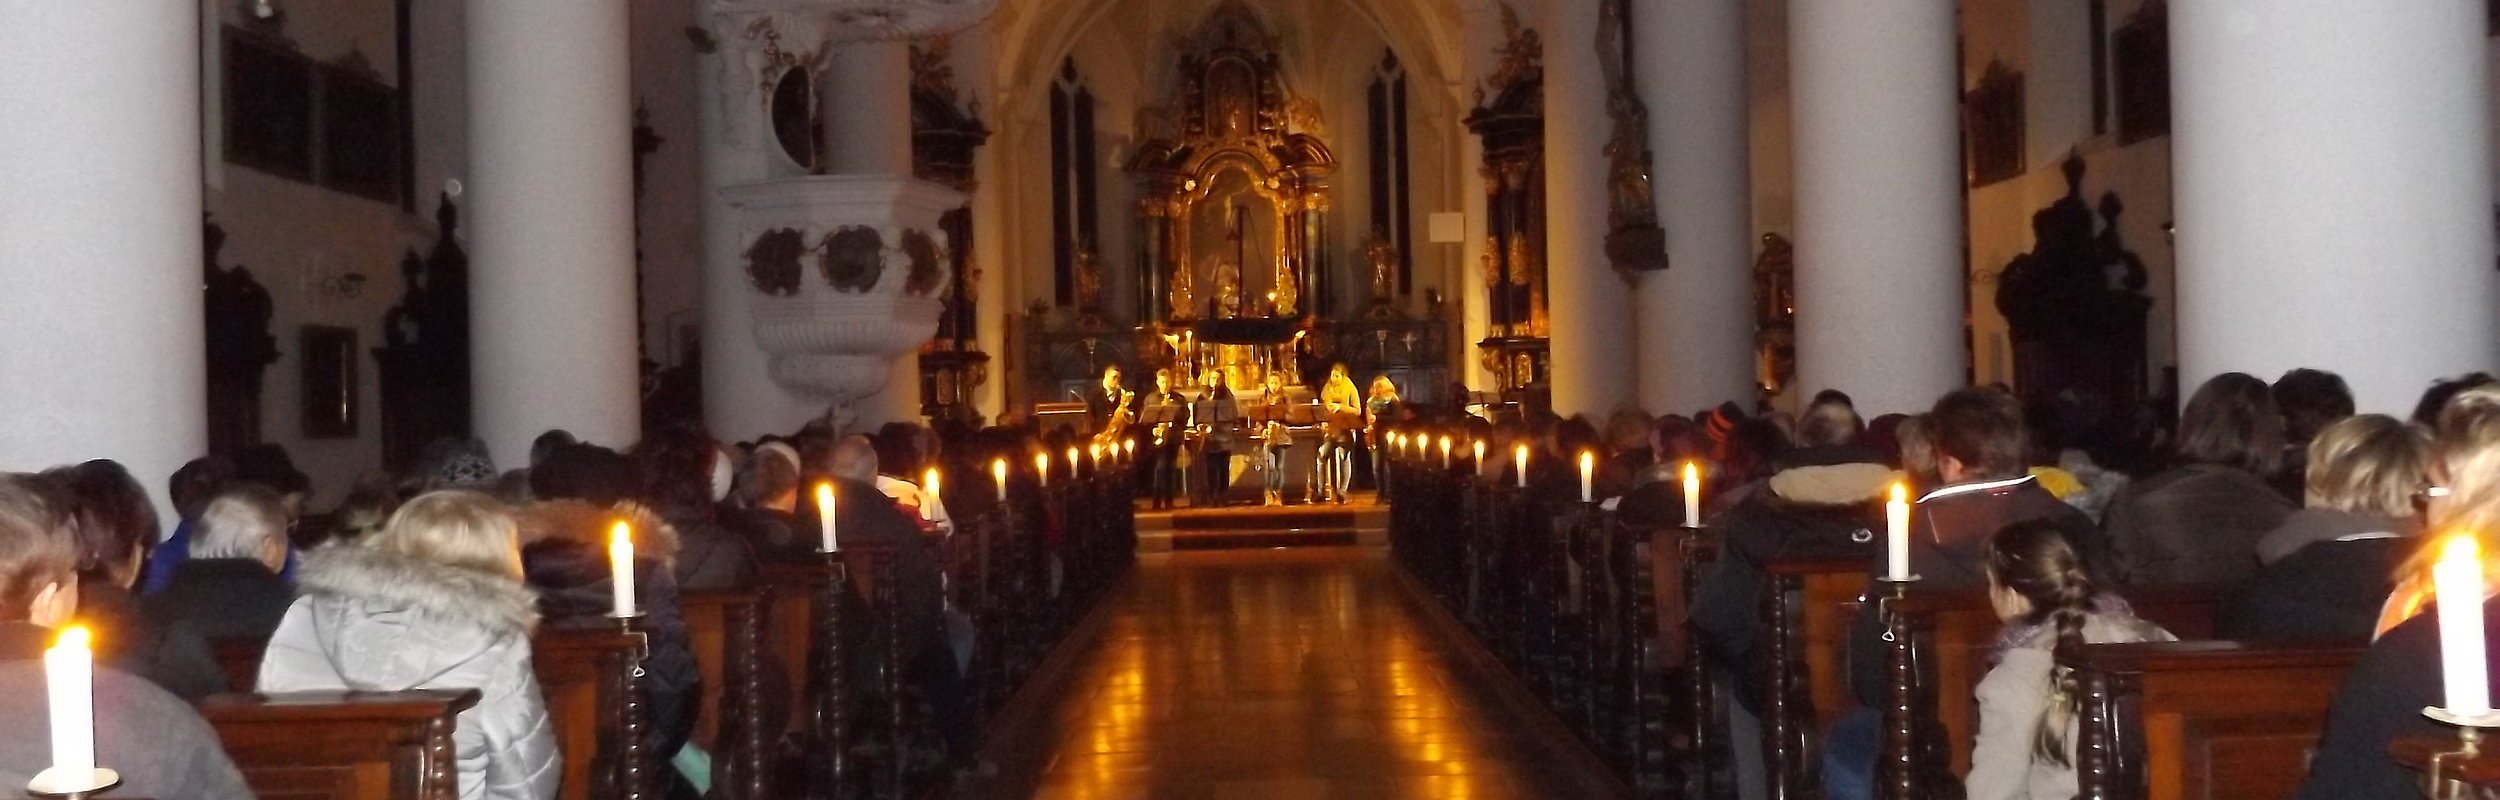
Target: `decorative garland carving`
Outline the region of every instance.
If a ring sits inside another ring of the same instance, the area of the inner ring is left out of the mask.
[[[748,260],[747,273],[756,289],[768,296],[795,296],[799,291],[803,272],[802,259],[808,248],[800,231],[790,228],[779,228],[760,235],[743,256]]]
[[[928,233],[915,229],[907,229],[901,235],[900,250],[908,266],[904,292],[913,296],[928,296],[943,288],[945,274],[939,246]]]
[[[820,265],[827,279],[837,292],[862,293],[874,288],[882,274],[884,245],[882,235],[872,226],[844,226],[828,236],[823,244]]]

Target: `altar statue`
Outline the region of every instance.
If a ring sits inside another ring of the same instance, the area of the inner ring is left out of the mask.
[[[1278,258],[1272,284],[1274,288],[1271,294],[1272,315],[1279,317],[1290,317],[1296,313],[1299,298],[1296,277],[1287,259]]]
[[[1211,316],[1215,318],[1231,318],[1237,315],[1241,298],[1241,274],[1239,265],[1229,258],[1219,256],[1214,271],[1215,290],[1213,299],[1215,307]]]

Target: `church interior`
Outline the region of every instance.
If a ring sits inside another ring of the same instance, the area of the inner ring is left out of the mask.
[[[2500,370],[2499,1],[2233,0],[134,0],[1,5],[0,242],[0,670],[54,688],[1,711],[0,780],[45,797],[555,798],[1008,797],[2450,798],[2500,792],[2485,628],[2499,585]],[[430,680],[401,679],[462,637],[498,642]]]

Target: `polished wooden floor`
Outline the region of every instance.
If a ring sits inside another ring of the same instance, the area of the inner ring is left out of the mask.
[[[1183,552],[1146,558],[1094,619],[1092,635],[1077,639],[1025,722],[994,729],[991,750],[1002,770],[982,794],[995,797],[1297,800],[1301,798],[1572,798],[1614,794],[1590,758],[1550,720],[1525,711],[1518,687],[1409,588],[1377,547]]]

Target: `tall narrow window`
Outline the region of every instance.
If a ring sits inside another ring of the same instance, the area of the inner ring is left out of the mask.
[[[1411,219],[1406,78],[1393,51],[1386,53],[1376,72],[1368,94],[1369,150],[1368,170],[1372,235],[1388,241],[1398,255],[1395,283],[1397,292],[1402,295],[1412,292]]]
[[[1060,305],[1075,305],[1074,274],[1078,249],[1095,246],[1098,216],[1093,97],[1079,76],[1072,58],[1066,60],[1050,95],[1051,112],[1053,247],[1055,296]]]
[[[2110,48],[2107,0],[2088,0],[2090,92],[2090,106],[2092,133],[2097,134],[2107,133],[2110,101],[2108,52]]]

